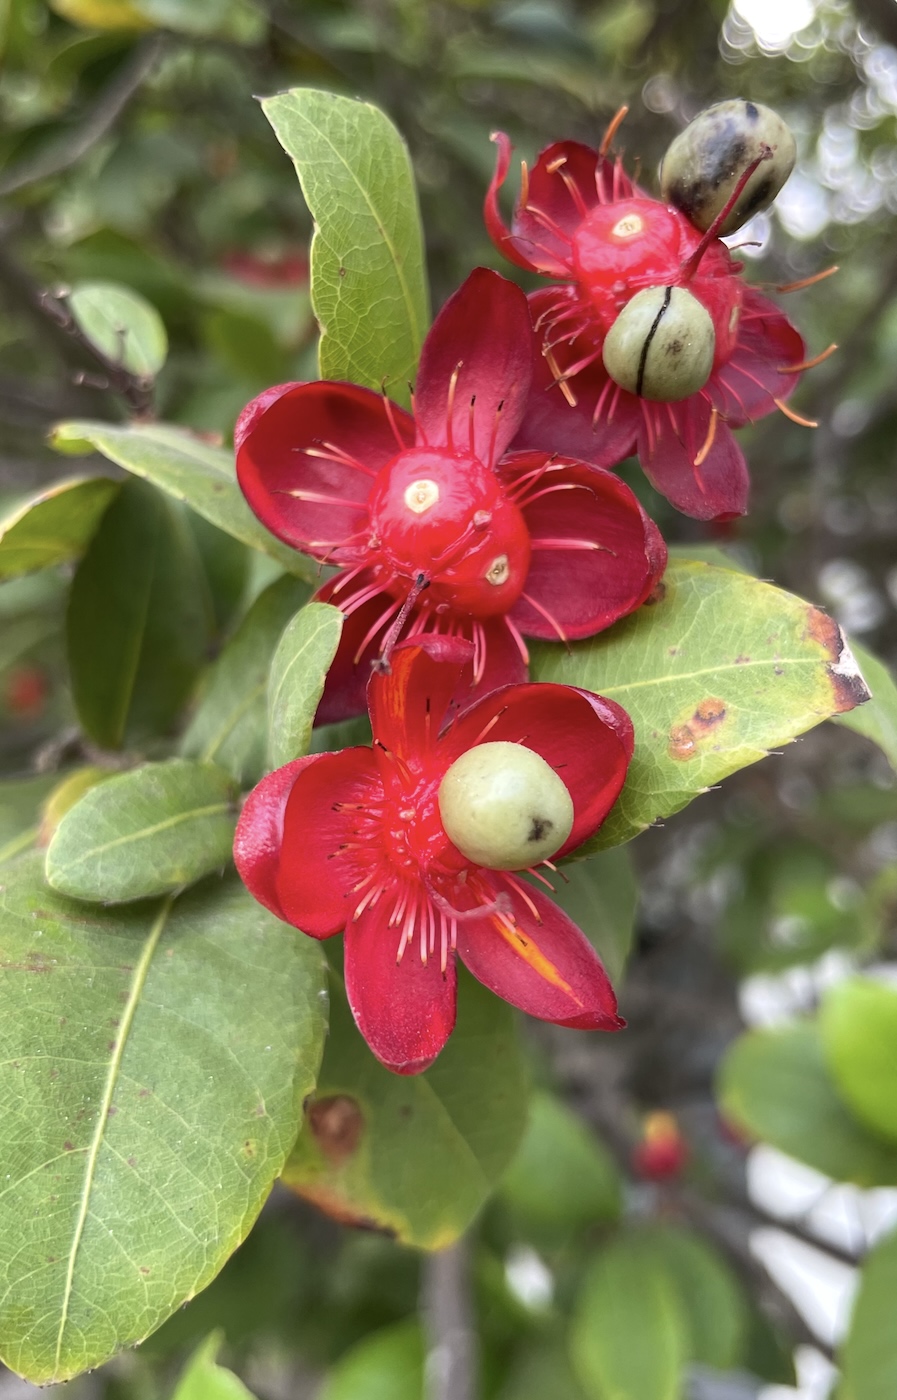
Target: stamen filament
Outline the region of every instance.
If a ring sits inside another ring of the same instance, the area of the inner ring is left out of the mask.
[[[618,130],[627,115],[629,110],[628,106],[623,105],[618,110],[607,126],[599,148],[599,154],[602,158],[606,157],[611,145]]]
[[[801,363],[794,365],[782,367],[778,367],[778,372],[783,374],[800,373],[811,369],[817,366],[828,358],[836,351],[838,347],[836,343],[832,343],[823,351],[814,357]]]
[[[826,269],[806,278],[786,284],[776,285],[775,290],[781,293],[788,293],[806,288],[825,279],[839,271],[839,265],[833,265]]]
[[[707,434],[703,445],[694,460],[694,465],[697,469],[704,463],[712,448],[715,439],[718,419],[719,415],[717,409],[714,405],[711,409],[711,414]]]
[[[553,616],[546,609],[527,593],[524,592],[519,596],[527,602],[550,624],[557,634],[561,642],[568,645],[568,638],[562,627]]]
[[[818,427],[818,421],[809,419],[800,415],[795,411],[789,408],[787,404],[781,399],[775,397],[774,402],[779,409],[785,416],[798,425],[810,428],[814,428]]]

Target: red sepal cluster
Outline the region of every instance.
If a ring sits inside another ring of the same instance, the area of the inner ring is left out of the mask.
[[[507,136],[497,133],[498,162],[485,202],[485,220],[494,244],[516,265],[561,281],[562,285],[530,294],[530,306],[543,351],[528,409],[513,445],[574,453],[602,466],[614,465],[636,450],[650,482],[682,512],[699,519],[726,519],[746,512],[749,484],[745,459],[730,430],[779,408],[797,383],[806,351],[801,337],[775,304],[740,282],[741,266],[719,239],[700,234],[678,210],[648,196],[628,179],[620,162],[575,141],[557,142],[541,152],[531,172],[524,167],[521,192],[508,230],[498,208],[498,192],[508,175],[511,147]],[[715,328],[715,360],[709,380],[699,392],[675,403],[653,402],[626,392],[609,377],[602,360],[603,340],[621,309],[641,288],[659,286],[684,286],[707,308]]]
[[[541,1019],[576,1028],[614,1030],[621,1026],[611,985],[593,947],[563,911],[521,875],[475,866],[449,840],[439,815],[438,790],[444,774],[461,753],[482,742],[504,741],[528,746],[556,770],[572,796],[575,822],[558,858],[576,849],[599,828],[622,788],[634,744],[631,721],[618,704],[582,690],[553,684],[510,685],[492,692],[459,715],[452,703],[462,672],[472,665],[472,646],[463,640],[426,635],[394,649],[389,674],[374,673],[368,691],[374,745],[301,758],[265,777],[247,799],[237,830],[234,859],[249,891],[278,917],[320,939],[345,929],[345,976],[348,999],[360,1031],[379,1060],[398,1073],[419,1073],[440,1053],[455,1023],[456,954],[481,982],[510,1003]]]
[[[464,637],[474,645],[473,686],[464,699],[525,678],[528,658],[524,636],[569,641],[593,635],[634,610],[649,596],[667,564],[664,542],[628,487],[606,469],[557,452],[558,443],[535,450],[508,451],[525,418],[537,359],[526,297],[514,284],[483,268],[475,270],[443,308],[423,346],[412,416],[378,393],[346,383],[320,382],[276,386],[252,402],[241,415],[235,434],[239,482],[255,515],[282,541],[340,569],[315,595],[341,608],[347,621],[317,717],[322,723],[361,713],[371,664],[387,641],[437,634]]]

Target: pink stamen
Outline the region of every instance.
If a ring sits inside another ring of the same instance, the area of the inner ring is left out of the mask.
[[[563,629],[552,614],[527,593],[523,592],[520,596],[527,602],[550,624],[557,634],[561,642],[568,645],[568,639]]]
[[[572,248],[572,238],[552,219],[542,210],[528,203],[525,208],[532,216],[557,238]],[[543,248],[545,252],[552,256],[551,249]]]
[[[577,490],[582,490],[587,489],[579,483],[568,483],[558,483],[544,488],[525,498],[521,498],[517,502],[521,509],[532,504],[538,499],[552,493],[560,491]]]
[[[384,629],[389,621],[402,606],[402,600],[397,600],[381,614],[369,629],[359,646],[353,659],[353,665],[357,666],[369,644],[380,630]]]
[[[531,538],[531,548],[545,550],[598,551],[605,552],[617,558],[617,552],[608,547],[596,542],[576,539],[552,538],[547,537],[543,538]]]
[[[324,460],[330,460],[350,467],[371,477],[375,477],[378,473],[335,445],[325,441],[321,440],[321,449],[310,447],[292,450],[301,451],[307,456]]]
[[[366,503],[361,501],[334,497],[318,492],[307,491],[299,489],[277,491],[276,494],[286,494],[293,498],[311,503],[318,503],[330,506],[348,507],[355,510],[366,511]]]
[[[556,893],[556,887],[537,869],[533,867],[529,867],[527,873],[547,887],[552,893]]]
[[[510,616],[505,614],[505,622],[514,640],[525,666],[529,666],[529,656],[528,649],[520,632]]]
[[[498,430],[502,412],[504,405],[504,400],[501,400],[497,406],[491,432],[488,450],[485,465],[491,469],[494,464],[495,452]]]
[[[517,893],[529,909],[537,924],[541,925],[543,921],[533,900],[526,890],[522,882],[518,880],[509,872],[502,872],[503,878]]]

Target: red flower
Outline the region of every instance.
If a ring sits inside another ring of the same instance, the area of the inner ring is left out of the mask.
[[[619,162],[574,141],[558,142],[542,151],[531,173],[524,166],[521,193],[509,232],[498,209],[498,192],[508,173],[511,149],[508,138],[499,132],[496,170],[485,201],[485,223],[496,246],[516,265],[565,281],[563,285],[530,294],[534,326],[544,338],[543,359],[530,409],[516,440],[517,445],[570,451],[607,467],[636,451],[652,484],[682,512],[701,519],[725,519],[745,512],[749,484],[745,460],[729,429],[761,417],[778,407],[796,385],[806,350],[799,334],[773,303],[741,283],[741,265],[718,238],[698,232],[678,210],[648,196],[630,181]],[[626,391],[609,376],[602,359],[603,342],[623,307],[643,288],[685,287],[710,313],[715,336],[713,366],[703,388],[676,402],[661,402]]]
[[[632,722],[617,704],[585,691],[556,684],[513,685],[494,691],[457,717],[452,702],[461,671],[472,663],[472,646],[461,639],[428,636],[394,649],[390,673],[374,673],[368,691],[374,745],[301,758],[267,776],[248,797],[234,841],[237,867],[250,892],[276,915],[314,937],[326,938],[345,928],[346,991],[357,1025],[378,1058],[397,1073],[417,1073],[439,1054],[455,1023],[456,951],[474,976],[504,999],[536,1017],[579,1028],[612,1030],[621,1026],[608,976],[587,938],[548,897],[508,869],[484,868],[452,844],[443,822],[440,792],[445,775],[461,756],[482,746],[478,759],[522,745],[530,763],[546,763],[549,781],[559,788],[558,773],[573,803],[568,836],[554,853],[562,858],[596,832],[620,792],[633,748]],[[528,809],[521,817],[529,842],[538,823]]]
[[[678,1123],[672,1114],[660,1110],[648,1115],[644,1123],[642,1139],[632,1151],[632,1166],[636,1175],[645,1180],[660,1181],[675,1179],[681,1174],[689,1159],[689,1148],[679,1129]]]
[[[316,595],[340,607],[348,620],[318,715],[319,723],[362,712],[371,662],[385,642],[428,633],[464,636],[475,645],[474,682],[480,692],[525,678],[528,658],[522,635],[573,640],[594,634],[637,608],[651,592],[667,561],[664,542],[627,487],[603,469],[543,451],[506,452],[522,421],[537,357],[526,300],[522,291],[492,271],[477,269],[443,308],[423,346],[413,417],[377,393],[346,383],[323,382],[277,386],[253,401],[242,413],[235,433],[239,482],[255,515],[281,540],[341,569]]]

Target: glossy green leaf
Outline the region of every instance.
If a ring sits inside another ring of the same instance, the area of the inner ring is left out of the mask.
[[[94,786],[63,816],[47,850],[46,875],[53,888],[75,898],[107,902],[127,901],[162,894],[191,884],[215,869],[222,869],[231,858],[237,811],[237,787],[230,775],[214,764],[173,759],[159,763],[148,763]]]
[[[667,1225],[648,1228],[642,1238],[643,1247],[654,1252],[658,1268],[665,1271],[674,1289],[689,1332],[688,1359],[721,1370],[732,1369],[741,1363],[749,1321],[745,1299],[738,1282],[725,1260],[699,1236],[682,1228]]]
[[[537,1092],[531,1098],[528,1125],[522,1143],[501,1183],[500,1198],[524,1234],[557,1243],[572,1232],[618,1217],[621,1206],[621,1184],[619,1174],[609,1152],[579,1117],[560,1100],[544,1092]]]
[[[897,989],[869,979],[855,978],[831,988],[825,995],[820,1014],[822,1042],[828,1069],[848,1107],[865,1126],[892,1142],[897,1155]]]
[[[839,1400],[892,1400],[897,1393],[897,1329],[894,1325],[897,1290],[897,1235],[892,1234],[878,1245],[864,1261],[848,1334],[839,1356],[842,1372],[842,1384],[838,1391]]]
[[[551,878],[555,888],[553,899],[585,933],[599,954],[612,981],[616,983],[622,976],[632,946],[638,897],[638,889],[628,852],[621,849],[610,849],[595,854],[584,860],[567,863],[561,873]]]
[[[140,1340],[211,1280],[250,1228],[290,1149],[321,1053],[326,1005],[320,948],[275,919],[251,899],[236,878],[209,880],[182,896],[105,911],[70,901],[44,886],[41,859],[33,855],[8,868],[2,893],[3,947],[0,965],[0,1158],[5,1166],[0,1200],[0,1354],[11,1369],[40,1384],[68,1378]]]
[[[248,507],[237,484],[232,451],[210,445],[186,430],[165,424],[118,426],[102,422],[74,421],[56,426],[51,443],[60,451],[78,456],[95,449],[113,462],[182,501],[214,525],[254,549],[260,550],[277,560],[284,569],[310,580],[317,579],[318,566],[312,560],[280,543],[259,522]]]
[[[890,671],[883,662],[861,645],[851,642],[852,648],[872,695],[869,702],[855,710],[836,717],[838,722],[875,742],[882,750],[893,768],[897,771],[897,683]]]
[[[104,512],[119,488],[119,483],[108,478],[75,477],[54,484],[28,499],[0,519],[0,579],[10,578],[75,559],[83,552],[97,528]]]
[[[130,289],[111,282],[95,281],[76,284],[70,291],[67,301],[68,308],[79,330],[106,359],[140,378],[151,379],[160,371],[167,357],[168,341],[165,326],[158,312],[144,297]]]
[[[316,1400],[421,1400],[424,1381],[424,1341],[419,1324],[415,1322],[403,1322],[370,1334],[350,1349],[329,1372]]]
[[[527,1083],[512,1010],[462,971],[459,976],[458,1023],[445,1049],[431,1068],[422,1075],[402,1076],[391,1073],[374,1058],[354,1025],[339,979],[333,974],[331,1029],[314,1101],[307,1111],[308,1123],[284,1172],[284,1183],[339,1219],[388,1230],[400,1241],[429,1249],[445,1248],[464,1232],[508,1165],[520,1141],[526,1123]]]
[[[267,744],[267,707],[268,681],[273,656],[286,625],[308,598],[308,586],[287,575],[274,582],[257,598],[211,670],[208,681],[195,714],[180,746],[184,756],[218,763],[246,787],[256,783],[265,771]]]
[[[308,752],[315,713],[322,694],[327,673],[335,655],[343,624],[343,614],[335,607],[322,603],[311,603],[300,610],[286,628],[276,649],[271,666],[268,693],[268,737],[269,767],[276,768]]]
[[[669,565],[660,597],[601,635],[568,648],[543,642],[532,648],[531,679],[578,685],[618,701],[632,716],[636,735],[635,752],[621,798],[591,846],[597,848],[626,841],[659,818],[673,814],[723,778],[757,760],[823,720],[851,708],[865,692],[853,659],[832,619],[800,599],[742,573],[707,564],[678,561]]]
[[[171,1400],[254,1400],[252,1394],[232,1372],[217,1364],[216,1360],[223,1338],[221,1331],[210,1335],[194,1353],[180,1378]]]
[[[654,1251],[634,1232],[619,1236],[597,1255],[588,1269],[576,1305],[570,1336],[571,1355],[576,1373],[587,1395],[601,1400],[680,1400],[683,1368],[688,1357],[689,1331],[673,1285],[663,1269],[658,1269]]]
[[[68,651],[74,699],[80,721],[89,736],[104,747],[114,748],[168,731],[183,706],[206,656],[212,625],[207,588],[195,542],[185,523],[181,508],[141,482],[126,482],[107,512],[73,580],[67,617]]]
[[[421,345],[430,322],[422,237],[416,190],[407,148],[389,119],[374,106],[329,92],[298,88],[263,101],[262,107],[280,142],[293,161],[316,228],[311,247],[311,296],[320,329],[320,377],[354,382],[378,390],[385,384],[393,397],[407,403],[407,382],[415,377]]]
[[[853,1182],[866,1187],[897,1184],[897,1150],[869,1132],[846,1108],[827,1071],[818,1025],[803,1023],[781,1029],[750,1031],[734,1042],[723,1060],[718,1079],[718,1093],[722,1111],[734,1125],[836,1180]]]

